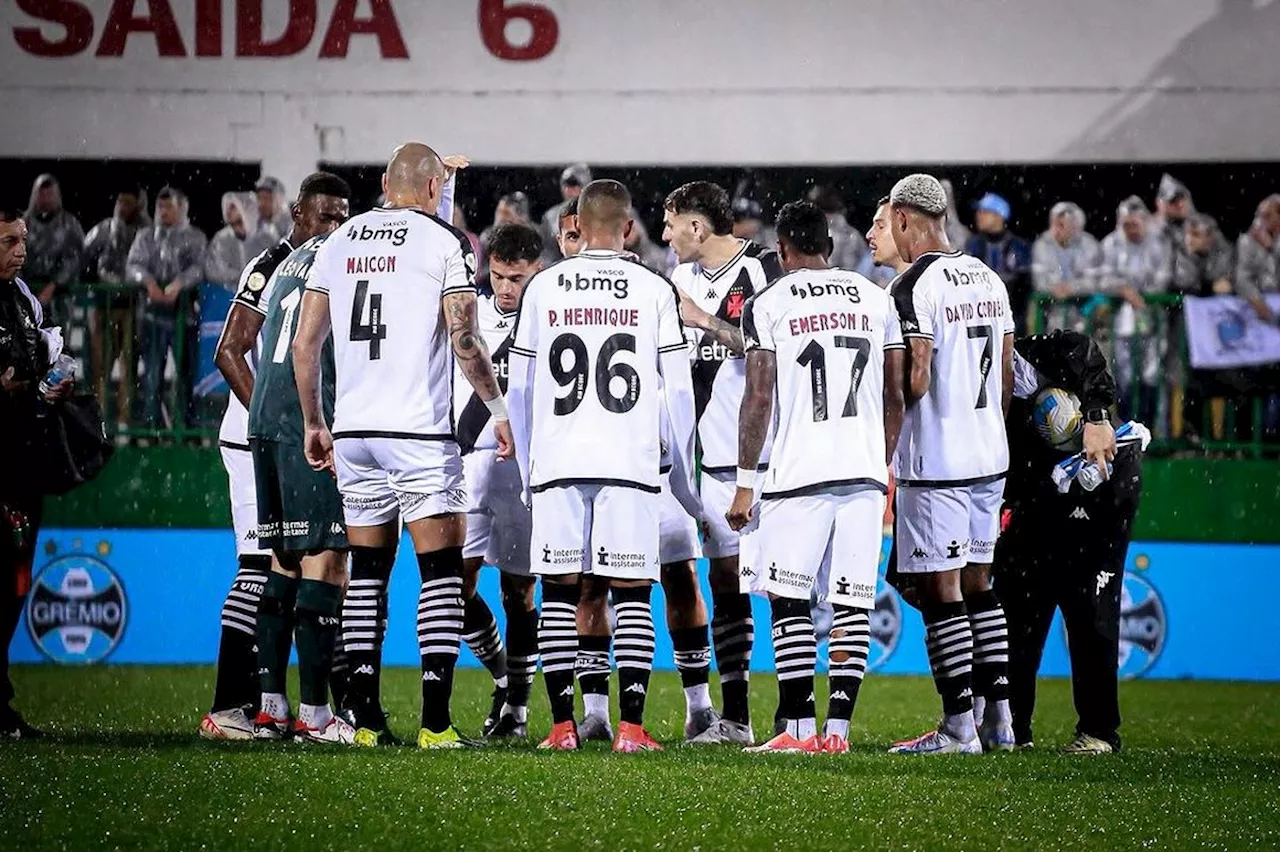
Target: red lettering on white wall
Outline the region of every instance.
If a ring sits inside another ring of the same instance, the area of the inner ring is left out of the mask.
[[[289,0],[287,21],[283,34],[268,42],[263,35],[263,0],[238,0],[236,19],[236,55],[242,57],[284,57],[297,55],[308,46],[315,32],[317,19],[316,0]]]
[[[159,55],[163,57],[184,57],[186,52],[178,25],[167,0],[144,0],[148,13],[142,17],[135,15],[137,0],[113,0],[96,54],[100,57],[119,57],[123,55],[129,35],[135,33],[149,33],[154,36]]]
[[[385,59],[409,59],[409,54],[398,25],[390,0],[371,0],[371,9],[369,18],[356,19],[358,0],[338,0],[319,52],[320,58],[343,58],[347,56],[351,35],[373,35],[377,37],[381,56]]]
[[[505,0],[480,0],[477,10],[480,32],[485,47],[495,57],[509,61],[532,61],[541,59],[551,53],[558,41],[559,30],[557,18],[551,10],[537,3],[521,2],[508,4]],[[532,35],[528,43],[518,46],[508,40],[506,29],[510,21],[524,20],[532,29]]]
[[[17,4],[19,9],[36,20],[62,27],[65,32],[61,40],[48,39],[38,26],[14,27],[13,32],[15,42],[24,52],[41,57],[63,57],[79,54],[91,45],[94,33],[94,25],[92,13],[80,3],[69,0],[18,0]]]

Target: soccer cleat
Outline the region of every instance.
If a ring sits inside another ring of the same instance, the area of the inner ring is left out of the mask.
[[[334,714],[323,728],[314,728],[299,720],[294,722],[292,730],[294,738],[301,742],[350,745],[354,744],[356,731],[347,721]]]
[[[253,736],[255,740],[274,741],[281,741],[287,739],[290,733],[290,721],[289,717],[281,718],[274,717],[264,711],[260,711],[255,719]]]
[[[525,739],[528,735],[528,728],[527,723],[517,721],[514,715],[508,713],[500,716],[496,724],[485,732],[486,739]]]
[[[358,710],[349,706],[336,713],[355,730],[354,744],[361,747],[398,746],[403,743],[389,728],[385,712],[380,707]]]
[[[894,744],[888,751],[893,754],[982,754],[982,745],[977,735],[967,741],[960,740],[939,729],[935,729],[913,739]]]
[[[254,722],[250,720],[243,708],[234,708],[229,710],[211,711],[202,718],[199,727],[200,738],[211,740],[238,741],[252,740],[254,736]]]
[[[663,747],[649,735],[647,731],[640,725],[632,723],[620,722],[616,739],[613,741],[612,750],[618,753],[633,753],[655,751],[664,751]]]
[[[1015,746],[1015,751],[1031,751],[1035,749],[1033,741],[1019,742]]]
[[[685,739],[687,743],[720,743],[719,729],[722,718],[714,708],[706,707],[694,713],[685,723]]]
[[[563,722],[555,723],[550,733],[536,748],[543,750],[552,750],[571,751],[579,748],[579,737],[576,725],[572,719]]]
[[[437,733],[425,728],[420,729],[418,737],[418,748],[425,750],[466,749],[480,747],[482,743],[462,736],[457,730],[455,726],[450,725],[445,731]]]
[[[827,754],[845,754],[849,752],[849,745],[846,738],[838,734],[830,734],[822,738],[822,753]]]
[[[500,722],[502,709],[506,703],[508,692],[508,687],[495,685],[491,702],[491,709],[482,726],[482,735],[487,737],[490,733]]]
[[[686,744],[692,745],[715,744],[722,744],[748,746],[755,743],[754,735],[750,725],[745,725],[718,717],[715,723],[697,735],[686,739]],[[686,724],[686,736],[690,727]]]
[[[579,740],[583,742],[595,741],[613,742],[614,734],[608,719],[597,715],[587,714],[577,726]]]
[[[823,752],[823,738],[815,734],[802,741],[784,730],[763,744],[743,748],[744,753],[763,754],[817,754]]]
[[[22,740],[41,739],[45,737],[44,732],[28,724],[18,712],[9,706],[0,707],[0,739]]]
[[[1005,724],[994,724],[989,726],[984,724],[979,727],[979,738],[984,752],[1010,752],[1014,750],[1016,742],[1011,725]]]
[[[1064,754],[1073,755],[1088,755],[1109,754],[1114,752],[1113,746],[1107,741],[1085,734],[1078,734],[1074,740],[1062,750]]]

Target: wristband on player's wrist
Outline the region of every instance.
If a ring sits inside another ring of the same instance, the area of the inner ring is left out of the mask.
[[[746,469],[739,467],[736,473],[736,481],[737,487],[750,490],[754,490],[758,474],[757,470],[753,469]]]
[[[483,401],[495,422],[502,422],[510,420],[505,399],[501,394],[492,399]]]

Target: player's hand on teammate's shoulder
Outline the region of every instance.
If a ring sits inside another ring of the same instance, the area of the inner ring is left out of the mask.
[[[494,423],[495,436],[498,444],[496,457],[499,462],[512,458],[515,450],[514,439],[509,420],[501,420]]]
[[[754,492],[750,489],[737,488],[732,504],[726,513],[726,520],[733,531],[739,531],[749,523],[753,516],[752,508],[755,498]]]
[[[305,431],[304,442],[304,451],[308,462],[312,468],[318,471],[323,470],[333,471],[333,439],[328,429],[322,426],[316,427],[308,426]]]

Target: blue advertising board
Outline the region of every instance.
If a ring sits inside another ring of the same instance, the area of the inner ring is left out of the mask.
[[[235,569],[233,538],[229,530],[98,530],[48,529],[40,537],[33,590],[12,649],[15,662],[100,663],[211,663],[216,659],[220,608]],[[1280,546],[1134,542],[1129,551],[1122,603],[1121,669],[1123,677],[1280,680],[1280,657],[1271,652],[1269,597],[1255,592],[1270,587],[1280,560]],[[872,619],[871,670],[891,674],[928,674],[921,617],[883,583]],[[414,618],[419,583],[416,564],[406,537],[392,576],[389,625],[385,656],[388,665],[418,665]],[[754,598],[756,637],[752,668],[759,671],[773,671],[767,602]],[[1056,623],[1045,652],[1042,673],[1050,677],[1070,674],[1063,630]],[[501,623],[497,571],[484,569],[479,587]],[[672,649],[667,631],[659,629],[655,668],[673,669]],[[1230,565],[1231,583],[1217,582],[1218,574],[1206,574],[1206,566]],[[816,625],[823,636],[830,619],[819,611]],[[662,612],[662,591],[654,592],[654,612]],[[461,665],[478,665],[464,648]],[[885,540],[882,562],[887,558],[889,543]]]

